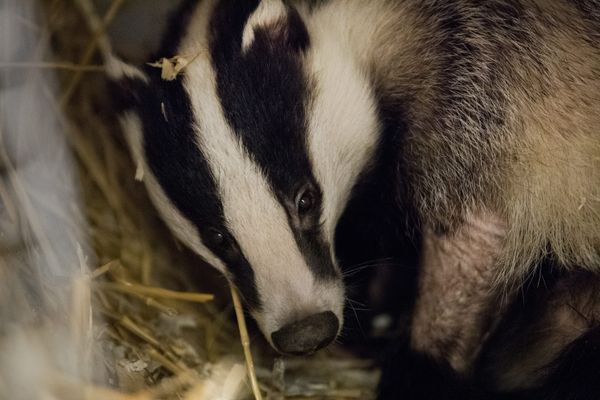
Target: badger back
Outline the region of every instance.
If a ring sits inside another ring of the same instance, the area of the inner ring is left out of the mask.
[[[600,271],[600,40],[599,8],[597,2],[528,1],[518,2],[491,1],[482,4],[414,2],[405,7],[406,25],[396,30],[413,39],[403,50],[392,54],[388,69],[380,67],[382,98],[393,104],[400,100],[405,107],[409,132],[402,144],[398,181],[403,193],[417,208],[424,223],[443,230],[456,228],[470,215],[486,210],[496,213],[506,221],[508,228],[499,262],[507,276],[526,273],[529,267],[549,253],[563,266],[579,266]]]

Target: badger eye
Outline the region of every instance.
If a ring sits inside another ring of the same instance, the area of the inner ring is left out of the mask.
[[[312,191],[308,190],[305,190],[299,197],[297,203],[297,208],[299,213],[302,214],[306,213],[312,209],[314,207],[315,203],[315,197]]]
[[[212,244],[216,246],[225,246],[225,245],[227,241],[225,234],[217,230],[213,229],[209,231],[209,239]]]

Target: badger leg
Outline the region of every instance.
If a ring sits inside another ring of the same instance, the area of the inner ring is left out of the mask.
[[[505,231],[505,227],[501,220],[490,214],[482,214],[475,217],[471,217],[453,233],[437,234],[429,230],[424,234],[422,262],[419,280],[419,291],[411,328],[411,348],[435,359],[444,360],[456,371],[463,374],[467,373],[478,354],[487,334],[503,314],[502,308],[509,304],[501,297],[507,295],[506,289],[497,285],[501,271],[497,270],[494,261],[500,250]]]
[[[470,219],[453,234],[436,234],[429,230],[424,236],[418,296],[409,337],[400,342],[384,367],[379,392],[380,399],[493,400],[514,400],[537,399],[541,400],[600,399],[600,316],[599,277],[587,273],[571,273],[562,278],[536,303],[528,303],[529,313],[511,329],[512,319],[505,321],[510,326],[497,325],[506,314],[515,294],[498,285],[502,272],[495,263],[502,242],[505,229],[500,221],[489,214]],[[490,363],[496,376],[493,385],[472,377],[471,370],[476,362]],[[502,346],[498,351],[503,357],[480,359],[482,346]],[[488,337],[492,331],[498,331],[495,339],[490,341]]]
[[[470,218],[453,233],[438,234],[428,229],[424,234],[418,293],[409,339],[402,342],[383,370],[379,393],[380,399],[422,399],[451,400],[492,399],[491,394],[478,389],[468,379],[469,372],[487,336],[500,319],[509,299],[501,299],[508,295],[503,288],[497,286],[500,271],[495,268],[495,259],[499,253],[506,228],[500,219],[490,214],[482,214]]]

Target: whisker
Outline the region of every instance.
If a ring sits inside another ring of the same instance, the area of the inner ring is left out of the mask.
[[[358,301],[352,299],[348,297],[346,297],[346,300],[351,303],[356,304],[362,307],[368,307],[367,305]]]
[[[360,263],[348,265],[344,267],[347,268],[355,268],[360,267],[364,265],[370,264],[379,263],[387,261],[391,261],[395,258],[391,257],[382,257],[384,258],[379,258],[367,260]]]
[[[366,269],[378,267],[400,267],[406,269],[415,269],[419,267],[416,265],[412,265],[396,262],[392,263],[391,262],[387,263],[380,263],[368,264],[353,268],[348,270],[347,267],[342,273],[342,277],[346,277],[354,275]]]
[[[351,299],[346,297],[346,300],[350,306],[354,311],[369,312],[373,310],[368,306],[368,305]]]
[[[378,267],[384,266],[386,264],[374,264],[372,265],[368,265],[353,269],[353,270],[348,271],[344,271],[342,274],[343,277],[346,277],[355,275],[365,270],[373,268]]]
[[[352,306],[351,306],[355,311],[364,312],[369,312],[373,310],[369,308],[356,307]]]
[[[351,303],[348,303],[353,312],[356,319],[357,324],[360,330],[362,336],[363,336],[366,340],[367,336],[364,331],[360,322],[360,320],[358,317],[358,315],[355,309],[352,305]]]

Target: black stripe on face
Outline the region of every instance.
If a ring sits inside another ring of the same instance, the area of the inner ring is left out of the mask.
[[[268,26],[255,29],[254,40],[246,52],[242,52],[242,37],[245,24],[258,5],[258,1],[247,1],[223,0],[216,7],[210,23],[210,52],[216,74],[217,91],[226,119],[253,159],[265,174],[279,201],[287,212],[296,241],[308,265],[316,276],[323,279],[329,279],[337,276],[331,260],[329,247],[323,240],[319,224],[322,193],[313,175],[306,147],[306,108],[310,101],[310,89],[301,64],[301,54],[309,45],[308,33],[297,12],[292,8],[288,8],[287,19]],[[297,213],[296,202],[299,192],[310,186],[317,204],[311,213],[301,216]]]
[[[149,167],[168,198],[181,213],[187,219],[194,225],[206,246],[224,262],[243,298],[251,309],[259,310],[261,306],[260,298],[257,292],[253,270],[231,234],[227,229],[223,214],[223,208],[211,170],[195,139],[194,120],[189,97],[183,85],[181,74],[173,82],[161,79],[159,69],[147,66],[143,69],[149,80],[148,84],[138,81],[125,82],[132,95],[128,96],[129,102],[123,110],[133,109],[139,116],[142,122],[144,149]],[[169,38],[157,56],[169,57],[174,55],[185,29],[171,29]],[[171,21],[172,25],[185,25],[193,10],[193,3],[199,2],[186,0],[181,12]],[[224,241],[217,240],[216,231],[222,233]]]

